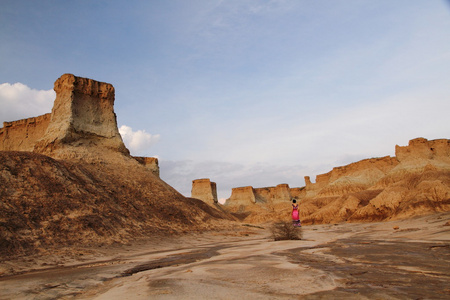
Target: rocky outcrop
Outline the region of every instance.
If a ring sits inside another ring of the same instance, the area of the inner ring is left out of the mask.
[[[250,186],[245,187],[233,188],[232,191],[231,197],[227,200],[226,205],[230,207],[257,203],[268,204],[272,204],[280,202],[291,201],[291,190],[288,184],[280,184],[275,187],[254,188]]]
[[[109,153],[119,153],[129,156],[129,151],[125,146],[119,133],[116,120],[116,116],[113,109],[115,97],[114,87],[110,84],[75,76],[71,74],[64,74],[55,82],[54,87],[56,97],[51,114],[10,122],[4,122],[4,127],[0,129],[0,151],[31,151],[47,155],[56,158],[72,158],[76,157],[86,159],[99,155],[105,158],[105,151]]]
[[[217,205],[218,201],[217,194],[217,189],[216,184],[215,182],[211,182],[210,179],[196,179],[198,180],[193,180],[192,184],[191,197],[194,198],[199,199],[208,204],[213,206]]]
[[[450,140],[446,139],[428,140],[424,138],[419,138],[410,140],[408,146],[396,146],[395,151],[396,159],[402,163],[401,168],[422,168],[429,164],[435,165],[439,167],[447,168],[450,163]]]
[[[13,122],[5,122],[5,127],[0,130],[0,174],[0,257],[46,252],[61,246],[100,246],[115,243],[127,243],[134,239],[151,235],[190,230],[205,230],[214,224],[215,220],[223,219],[221,212],[197,199],[186,198],[159,178],[158,159],[142,157],[131,157],[119,134],[114,111],[114,87],[109,84],[65,74],[55,82],[56,99],[51,114]]]
[[[68,74],[63,74],[54,84],[56,96],[52,112],[41,116],[10,122],[5,122],[0,130],[0,151],[31,151],[62,159],[82,159],[86,161],[96,162],[104,160],[125,159],[130,158],[128,150],[125,146],[119,133],[114,110],[115,92],[114,87],[110,84]],[[159,176],[158,159],[151,157],[133,157],[136,161],[148,168],[154,175]]]
[[[231,197],[225,202],[224,209],[238,219],[256,223],[263,222],[267,222],[268,220],[277,219],[277,207],[283,205],[291,200],[292,189],[290,189],[288,184],[280,184],[274,187],[254,188],[250,186],[235,188],[233,187]]]
[[[91,79],[77,77],[71,74],[64,74],[55,82],[54,87],[56,97],[51,114],[51,119],[45,134],[34,146],[34,152],[40,153],[58,158],[70,158],[79,153],[82,158],[92,157],[105,151],[128,155],[129,153],[123,142],[117,127],[116,116],[113,109],[115,97],[114,87],[110,84],[96,81]]]
[[[244,186],[246,187],[241,187],[233,188],[232,191],[230,198],[226,201],[225,205],[231,207],[247,206],[247,205],[256,203],[256,198],[254,189],[250,186]]]
[[[348,221],[369,221],[411,217],[411,216],[450,210],[450,139],[430,140],[419,138],[410,141],[408,146],[396,146],[396,156],[366,159],[344,166],[334,168],[328,173],[317,175],[313,184],[309,176],[305,176],[305,187],[289,189],[290,196],[300,201],[300,215],[304,224],[313,223],[326,223]],[[232,201],[240,205],[240,211],[247,222],[257,222],[271,218],[289,218],[290,212],[289,197],[277,195],[279,201],[258,201],[258,195],[255,202],[243,201],[249,197],[241,192],[227,201],[229,207],[234,207]],[[269,191],[270,188],[252,189],[254,195],[259,194],[255,191]],[[270,199],[269,193],[259,193],[265,195],[265,199]]]
[[[256,202],[263,203],[273,203],[289,201],[291,200],[291,189],[290,189],[288,184],[280,184],[275,187],[255,188],[254,189],[255,196],[256,200]]]
[[[139,157],[133,156],[134,159],[139,163],[144,166],[151,171],[154,175],[158,177],[160,176],[160,172],[158,160],[156,157]]]

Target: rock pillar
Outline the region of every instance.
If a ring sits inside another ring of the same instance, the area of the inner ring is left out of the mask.
[[[100,156],[103,150],[110,150],[128,155],[129,153],[123,142],[118,130],[116,118],[113,107],[115,98],[115,93],[114,88],[111,84],[100,82],[90,79],[78,77],[71,74],[64,74],[54,83],[54,89],[56,93],[56,97],[51,114],[51,119],[47,129],[44,135],[37,143],[34,148],[34,152],[42,153],[48,155],[62,158],[66,156],[72,157],[77,154],[76,151],[70,151],[70,148],[82,146],[91,149],[79,154],[80,156],[91,155],[94,149]]]
[[[198,180],[193,180],[192,184],[191,197],[199,199],[208,204],[213,205],[217,204],[218,201],[217,194],[216,182],[211,182],[210,179],[196,179]]]

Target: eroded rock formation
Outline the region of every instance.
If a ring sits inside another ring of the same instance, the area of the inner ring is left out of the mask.
[[[306,196],[314,196],[318,195],[325,196],[335,196],[364,190],[377,182],[400,163],[395,157],[386,156],[381,158],[374,158],[362,160],[348,165],[334,168],[330,172],[316,176],[316,183],[311,183],[309,180],[305,180],[306,186]]]
[[[116,118],[114,111],[115,92],[114,87],[110,84],[68,74],[63,74],[54,84],[54,89],[56,93],[56,99],[51,113],[36,117],[10,122],[4,122],[4,127],[0,129],[0,151],[30,151],[50,156],[59,159],[82,159],[86,161],[95,162],[107,160],[127,160],[131,158],[128,150],[125,146],[118,130]],[[132,157],[155,174],[159,176],[158,158],[150,157]]]
[[[38,140],[42,138],[46,131],[52,115],[49,113],[44,115],[10,122],[3,122],[3,128],[0,128],[0,151],[33,151],[35,145]]]
[[[106,150],[128,155],[129,153],[123,142],[117,127],[116,116],[113,109],[115,97],[114,87],[110,84],[96,81],[91,79],[77,77],[71,74],[64,74],[54,83],[54,89],[56,93],[56,97],[51,115],[51,119],[47,129],[43,137],[37,141],[33,151],[59,158],[71,157],[75,154],[80,152],[80,145],[85,151],[82,152],[83,157],[91,156],[95,153],[100,153]]]
[[[280,184],[274,187],[254,188],[250,186],[245,187],[233,188],[232,191],[231,197],[227,200],[226,205],[229,207],[235,207],[243,205],[253,204],[258,203],[267,204],[271,204],[281,202],[290,201],[291,197],[291,190],[288,184]]]
[[[157,158],[131,157],[120,136],[113,107],[114,103],[114,87],[109,84],[65,74],[55,82],[56,99],[51,114],[12,122],[5,122],[5,127],[0,129],[0,257],[50,251],[51,247],[72,246],[98,246],[116,243],[127,243],[134,239],[162,232],[180,232],[188,230],[203,230],[222,217],[220,212],[196,199],[186,198],[158,177],[159,171]]]
[[[305,187],[292,188],[282,196],[278,194],[264,192],[259,194],[264,195],[263,199],[272,199],[268,201],[258,201],[257,191],[268,191],[272,188],[258,188],[248,187],[244,190],[241,188],[228,199],[226,208],[235,213],[238,206],[240,215],[245,217],[245,221],[256,222],[270,218],[289,218],[290,210],[290,197],[300,200],[300,214],[304,223],[326,223],[348,221],[370,221],[411,217],[411,216],[450,210],[450,139],[430,140],[419,138],[410,141],[408,146],[396,146],[396,156],[366,159],[344,166],[334,168],[328,173],[317,175],[313,184],[309,176],[305,176]],[[255,197],[255,201],[248,201],[250,197]],[[273,199],[274,194],[277,199]]]
[[[191,197],[194,198],[199,199],[210,205],[214,206],[218,203],[216,182],[211,182],[210,179],[199,179],[193,180],[192,184]]]
[[[246,187],[241,187],[233,188],[232,191],[230,198],[227,200],[226,205],[230,206],[237,207],[244,205],[245,206],[256,203],[256,198],[254,189],[250,186],[244,186]]]

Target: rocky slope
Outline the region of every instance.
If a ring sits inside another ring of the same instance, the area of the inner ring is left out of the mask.
[[[55,82],[56,99],[49,122],[14,121],[0,131],[1,147],[16,151],[0,151],[0,256],[10,256],[49,251],[55,248],[74,245],[83,246],[98,246],[116,243],[127,243],[132,240],[154,234],[174,233],[189,230],[204,230],[214,225],[214,221],[228,218],[226,214],[196,199],[186,198],[159,178],[154,161],[143,158],[136,159],[130,156],[118,132],[113,106],[114,100],[114,88],[108,84],[66,74]]]
[[[27,152],[0,152],[0,238],[0,247],[2,255],[13,255],[30,253],[36,251],[45,251],[48,247],[78,245],[105,245],[113,243],[126,243],[131,240],[151,234],[205,229],[209,227],[214,219],[222,218],[220,213],[198,200],[185,198],[171,187],[156,177],[153,173],[129,158],[124,157],[122,161],[116,160],[116,164],[89,164],[55,159],[39,154]]]

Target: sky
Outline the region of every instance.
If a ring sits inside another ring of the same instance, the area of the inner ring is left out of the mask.
[[[450,1],[434,0],[260,0],[172,0],[127,1],[101,0],[48,1],[0,0],[0,123],[50,113],[55,97],[52,84],[65,73],[111,83],[115,88],[115,111],[121,136],[133,156],[158,156],[162,179],[186,196],[191,194],[192,180],[206,178],[216,183],[219,199],[229,198],[232,188],[245,186],[266,187],[286,183],[291,187],[304,187],[304,176],[314,176],[362,159],[395,155],[395,145],[406,146],[409,140],[419,137],[430,139],[450,138]]]

